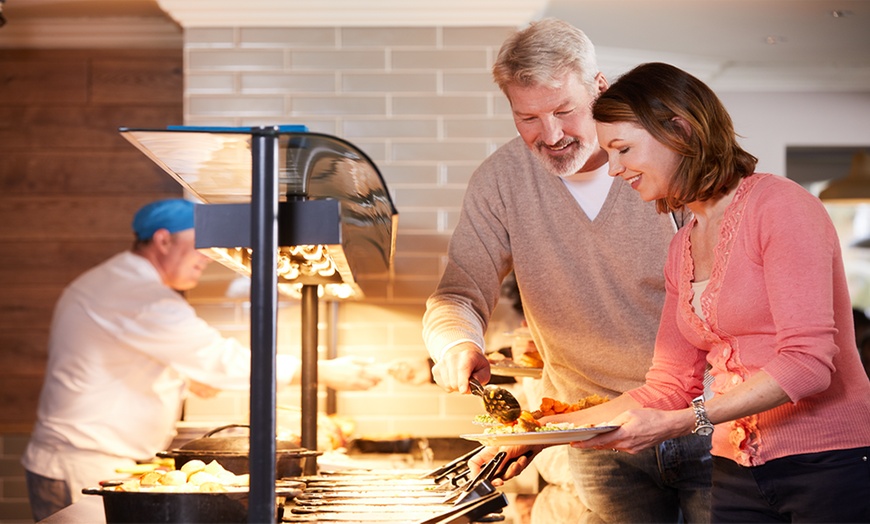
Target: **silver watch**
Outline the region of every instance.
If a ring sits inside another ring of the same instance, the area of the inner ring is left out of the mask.
[[[703,397],[699,397],[693,400],[693,408],[696,422],[693,433],[702,436],[708,436],[713,433],[714,427],[708,417],[704,404]]]

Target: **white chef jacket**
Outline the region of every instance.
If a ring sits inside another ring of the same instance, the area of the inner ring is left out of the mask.
[[[64,290],[55,308],[50,335],[46,375],[39,402],[36,424],[21,462],[32,473],[69,482],[75,500],[84,486],[115,476],[114,469],[120,464],[150,459],[171,442],[180,413],[186,377],[222,389],[246,389],[250,383],[250,350],[233,339],[225,338],[198,316],[182,295],[163,284],[157,271],[147,259],[128,251],[120,253],[81,275]],[[277,355],[277,379],[280,384],[288,384],[300,361],[288,355]]]

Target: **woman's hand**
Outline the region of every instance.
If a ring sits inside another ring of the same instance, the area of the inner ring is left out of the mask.
[[[695,423],[693,410],[688,409],[669,411],[650,409],[635,409],[623,412],[604,425],[619,426],[616,430],[597,435],[587,440],[571,443],[572,447],[583,449],[611,449],[617,451],[623,451],[634,454],[658,444],[666,440],[691,433]]]

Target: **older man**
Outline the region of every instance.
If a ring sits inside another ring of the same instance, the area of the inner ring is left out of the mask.
[[[498,298],[500,282],[513,269],[529,327],[543,360],[542,395],[570,403],[593,393],[611,398],[642,384],[650,365],[665,292],[663,271],[668,245],[682,216],[660,215],[625,183],[608,177],[607,155],[600,149],[590,106],[608,84],[597,66],[593,45],[582,31],[560,20],[544,19],[510,36],[500,49],[492,75],[510,103],[519,137],[505,144],[483,162],[469,182],[460,217],[449,246],[448,263],[435,293],[430,297],[424,319],[424,339],[434,361],[433,376],[447,390],[468,393],[470,376],[485,382],[491,377],[482,337]],[[569,449],[568,454],[577,491],[587,510],[582,522],[704,522],[709,520],[710,466],[710,438],[693,435],[669,441],[638,455],[608,451]],[[512,476],[528,463],[524,456],[506,472]],[[489,448],[473,460],[477,465],[497,451]]]

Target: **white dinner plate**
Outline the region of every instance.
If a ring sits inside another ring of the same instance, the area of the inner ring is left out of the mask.
[[[463,434],[459,437],[469,440],[475,440],[486,446],[536,445],[555,444],[562,444],[589,439],[595,435],[615,430],[620,426],[599,426],[587,428],[578,428],[567,430],[544,431],[540,432],[506,433]]]
[[[491,374],[496,376],[517,377],[522,377],[541,378],[543,368],[535,367],[521,366],[516,364],[510,365],[491,364],[490,366]]]

